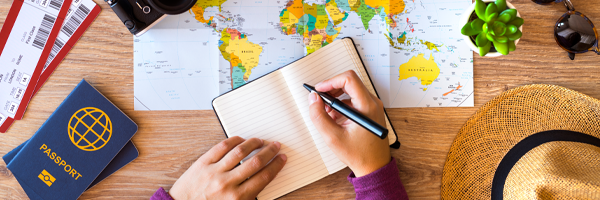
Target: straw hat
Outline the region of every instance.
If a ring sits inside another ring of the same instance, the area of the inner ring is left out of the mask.
[[[443,171],[441,191],[441,199],[600,199],[600,101],[572,90],[552,85],[528,85],[506,91],[483,106],[466,123],[457,135],[450,149]]]

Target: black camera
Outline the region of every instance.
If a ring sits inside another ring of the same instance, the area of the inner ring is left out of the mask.
[[[120,19],[128,30],[135,36],[139,37],[165,17],[168,15],[173,15],[182,13],[187,11],[193,7],[197,0],[105,0]]]

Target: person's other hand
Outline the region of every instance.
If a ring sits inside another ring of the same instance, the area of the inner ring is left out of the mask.
[[[356,177],[364,176],[384,166],[390,162],[391,158],[388,139],[381,139],[359,125],[327,106],[319,96],[312,91],[309,95],[310,111],[310,116],[313,123],[314,124],[326,143],[339,159],[347,165],[354,173]],[[315,85],[315,89],[320,92],[327,92],[334,97],[338,97],[345,93],[352,99],[342,101],[359,111],[360,113],[385,126],[385,118],[383,105],[380,99],[370,93],[355,72],[350,70]]]
[[[197,160],[175,183],[169,192],[172,197],[177,200],[182,199],[254,199],[285,165],[287,158],[284,154],[276,156],[280,149],[280,143],[276,142],[268,144],[251,158],[243,162],[240,166],[236,167],[239,162],[250,154],[254,150],[264,146],[262,139],[253,138],[246,140],[236,136],[225,140],[215,146]]]

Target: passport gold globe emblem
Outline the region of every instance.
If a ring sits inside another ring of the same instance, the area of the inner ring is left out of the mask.
[[[106,112],[94,107],[85,107],[74,113],[71,118],[68,125],[68,131],[69,137],[73,144],[84,151],[95,151],[100,149],[106,145],[110,139],[112,134],[112,123]]]

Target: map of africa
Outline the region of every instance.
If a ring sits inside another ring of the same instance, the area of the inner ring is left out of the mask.
[[[264,0],[243,1],[239,0],[200,0],[186,13],[167,17],[142,36],[134,39],[134,92],[135,110],[179,110],[212,109],[211,100],[218,95],[241,86],[252,80],[288,64],[341,38],[352,37],[385,107],[436,107],[473,106],[473,53],[463,41],[460,32],[461,24],[457,24],[462,13],[471,4],[471,0],[323,0],[319,1],[285,0],[272,1]]]

